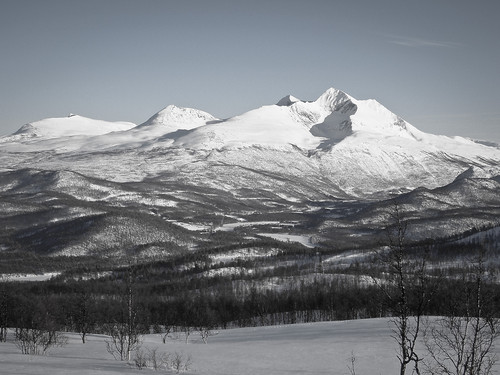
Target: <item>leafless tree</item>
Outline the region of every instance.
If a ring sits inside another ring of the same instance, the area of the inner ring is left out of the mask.
[[[94,324],[92,317],[91,305],[92,303],[92,295],[86,291],[81,291],[77,296],[75,309],[76,309],[74,316],[75,322],[75,327],[80,334],[83,344],[85,344],[87,334],[93,330]]]
[[[60,332],[50,317],[42,313],[37,318],[30,322],[30,324],[26,326],[16,328],[15,333],[15,340],[16,346],[20,349],[22,354],[35,355],[44,355],[51,347],[64,346],[67,342],[67,337]]]
[[[140,369],[149,368],[153,370],[158,371],[169,366],[168,361],[170,357],[167,352],[162,355],[158,352],[158,348],[149,348],[145,351],[140,348],[135,351],[134,362],[136,367]]]
[[[184,325],[182,328],[183,333],[184,331],[185,337],[185,343],[188,344],[189,340],[189,336],[195,331],[195,327],[193,327],[189,325]]]
[[[60,331],[60,327],[56,322],[56,320],[52,314],[54,309],[48,309],[49,302],[42,297],[39,301],[27,300],[20,304],[16,313],[20,315],[20,319],[17,323],[18,325],[15,330],[15,344],[20,349],[22,354],[37,355],[45,354],[51,348],[57,346],[62,346],[67,343],[67,339]]]
[[[383,251],[377,251],[377,262],[381,265],[386,276],[382,281],[374,277],[374,281],[378,284],[385,296],[391,312],[393,327],[393,337],[398,345],[398,360],[400,364],[400,375],[406,374],[408,366],[412,364],[414,373],[420,374],[419,365],[422,359],[417,352],[417,344],[421,329],[421,323],[429,293],[429,279],[426,274],[428,252],[413,257],[409,252],[409,247],[407,243],[407,235],[408,223],[404,218],[398,203],[394,203],[391,213],[392,222],[386,229],[387,245]]]
[[[140,369],[147,368],[157,371],[167,371],[167,373],[173,372],[178,373],[189,370],[192,364],[191,356],[176,352],[172,354],[167,352],[159,353],[158,348],[148,349],[145,351],[139,348],[135,353],[134,360],[135,366]]]
[[[21,350],[22,354],[37,355],[44,355],[50,347],[63,346],[67,343],[67,338],[61,333],[57,331],[48,329],[22,328],[17,328],[15,338],[16,346]]]
[[[165,344],[167,339],[173,330],[174,326],[168,324],[163,326],[163,330],[161,334],[163,344]]]
[[[485,252],[481,249],[477,256],[469,263],[471,267],[462,277],[462,288],[458,293],[458,300],[454,301],[454,307],[447,316],[440,318],[430,326],[424,340],[430,358],[426,363],[427,371],[431,374],[466,375],[487,375],[492,373],[492,368],[497,360],[494,350],[495,340],[500,336],[500,324],[499,319],[495,317],[491,294],[487,290],[489,273],[485,265]]]
[[[108,332],[110,337],[106,342],[107,351],[115,357],[115,359],[123,361],[130,361],[132,352],[138,349],[141,344],[141,335],[139,329],[139,324],[137,314],[137,308],[135,300],[135,292],[134,288],[135,280],[130,262],[127,269],[125,293],[122,296],[123,308],[121,312],[121,317],[120,321],[115,322],[108,327]]]
[[[214,336],[218,334],[218,331],[215,330],[210,326],[203,325],[198,328],[199,332],[203,342],[206,344],[208,343],[208,338],[212,336]]]
[[[174,353],[170,358],[169,363],[169,367],[177,373],[179,373],[183,371],[188,371],[192,365],[192,361],[190,355],[184,356],[183,354],[179,353]]]
[[[355,352],[351,352],[351,355],[349,359],[350,363],[347,367],[348,367],[350,375],[356,375],[355,362],[356,364],[356,357],[354,353]]]
[[[130,328],[127,322],[122,322],[118,323],[115,323],[108,326],[109,339],[105,340],[107,350],[115,359],[123,361],[131,361],[131,353],[139,348],[141,344],[141,336],[130,330]]]
[[[159,356],[158,349],[159,348],[151,348],[153,349],[148,349],[148,360],[149,368],[150,366],[153,370],[158,371],[160,368],[162,364],[162,358],[164,358],[164,356]]]
[[[135,366],[139,369],[147,368],[149,364],[148,361],[149,363],[148,353],[144,352],[143,350],[139,348],[135,353],[134,360]]]
[[[8,296],[5,283],[2,283],[0,289],[0,342],[5,342],[7,338],[8,315],[9,311],[9,296]]]

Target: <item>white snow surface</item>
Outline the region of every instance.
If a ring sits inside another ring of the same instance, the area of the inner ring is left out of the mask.
[[[316,246],[312,241],[312,237],[308,235],[296,235],[284,233],[258,233],[258,235],[275,239],[279,241],[286,242],[296,242],[301,244],[307,247],[312,248]]]
[[[0,159],[5,170],[37,164],[38,168],[75,170],[85,175],[116,181],[137,181],[166,172],[177,173],[181,171],[191,178],[204,175],[204,184],[230,188],[238,187],[247,180],[249,170],[275,174],[288,174],[298,181],[323,181],[328,190],[326,194],[338,193],[360,197],[392,189],[396,192],[408,191],[420,186],[432,188],[448,184],[473,164],[473,177],[491,177],[500,174],[500,149],[459,137],[450,137],[423,133],[374,100],[359,100],[331,87],[315,101],[302,101],[290,95],[281,100],[275,105],[268,105],[225,120],[219,120],[205,112],[194,109],[168,106],[141,125],[101,122],[76,116],[60,119],[48,119],[27,125],[11,136],[0,138]],[[231,175],[211,174],[214,166],[232,166]],[[54,152],[63,155],[58,158],[51,158],[40,151]],[[276,191],[276,186],[272,184],[268,189]]]
[[[159,335],[147,335],[143,343],[143,348],[158,348],[158,353],[177,353],[191,357],[192,367],[185,374],[222,375],[251,375],[260,374],[273,375],[296,374],[308,375],[331,374],[349,374],[348,367],[352,353],[356,358],[355,367],[357,374],[382,374],[397,373],[396,347],[391,335],[390,325],[386,319],[365,320],[332,322],[224,330],[208,339],[208,344],[204,344],[197,333],[192,333],[187,345],[182,336],[176,340],[169,339],[164,345]],[[67,334],[70,340],[66,346],[52,349],[47,356],[32,356],[22,355],[13,342],[0,343],[1,373],[33,375],[38,374],[64,375],[79,374],[134,374],[155,373],[148,369],[140,370],[124,362],[114,360],[105,347],[105,336],[90,335],[86,344],[82,344],[80,337],[76,334]]]
[[[171,131],[175,131],[181,129],[189,130],[206,124],[210,122],[218,121],[218,119],[206,112],[199,110],[190,108],[180,107],[173,105],[169,105],[154,115],[144,123],[140,125],[140,127],[153,126],[162,126]]]
[[[18,282],[19,281],[26,282],[45,281],[57,276],[61,274],[61,272],[47,272],[49,273],[35,274],[0,274],[0,281],[4,282],[7,281],[14,281]]]
[[[188,375],[253,375],[257,374],[276,375],[294,374],[309,375],[333,374],[349,375],[352,355],[355,359],[355,372],[360,375],[371,374],[393,374],[398,373],[397,346],[393,338],[392,325],[387,319],[358,320],[221,330],[216,335],[209,337],[207,345],[203,343],[198,333],[194,332],[186,345],[182,332],[177,339],[170,338],[163,345],[160,335],[146,335],[142,347],[143,351],[156,348],[159,355],[167,352],[171,354],[177,353],[185,357],[190,356],[192,363],[189,370],[181,373]],[[114,360],[106,350],[105,341],[107,336],[97,335],[88,335],[86,344],[82,344],[80,337],[76,334],[67,333],[69,340],[66,346],[52,349],[47,356],[32,356],[22,355],[11,340],[5,343],[0,343],[0,370],[1,374],[50,375],[90,374],[99,375],[156,373],[149,369],[139,370],[131,364]],[[493,373],[500,371],[500,367],[497,363],[493,369]],[[416,350],[424,350],[421,343]],[[494,352],[498,353],[498,342]],[[158,373],[175,373],[162,371]]]
[[[415,139],[414,133],[418,135],[423,134],[374,100],[357,100],[338,90],[332,88],[323,93],[315,102],[303,102],[292,96],[288,96],[282,99],[275,105],[265,106],[245,113],[222,122],[198,128],[191,133],[178,139],[174,144],[182,147],[207,149],[251,145],[255,144],[279,147],[294,145],[304,149],[315,149],[322,142],[328,139],[339,141],[354,132],[366,132],[372,134],[387,136],[400,136],[410,139]]]
[[[56,149],[61,152],[93,150],[146,148],[151,149],[159,147],[207,150],[256,146],[287,150],[293,145],[305,150],[315,150],[322,144],[334,144],[346,140],[350,147],[355,145],[370,149],[380,147],[384,142],[398,147],[404,152],[437,151],[460,155],[464,157],[475,156],[479,153],[485,158],[498,157],[499,150],[464,138],[439,136],[423,133],[374,100],[358,100],[339,90],[330,88],[316,100],[311,102],[302,101],[290,95],[280,100],[278,104],[265,106],[225,120],[220,120],[203,111],[169,105],[139,126],[131,123],[95,120],[76,115],[63,118],[51,118],[27,124],[12,135],[0,138],[0,148],[9,151],[35,151]],[[18,147],[29,143],[29,147]]]
[[[106,134],[112,132],[128,130],[136,126],[136,124],[128,122],[112,122],[92,119],[77,115],[69,115],[68,117],[58,118],[50,118],[26,124],[11,136],[16,136],[20,139],[24,139],[34,137],[45,139],[54,138],[66,137],[78,135],[91,136]]]
[[[215,149],[258,145],[280,147],[287,147],[290,143],[306,149],[316,148],[320,140],[313,136],[307,127],[297,123],[287,107],[272,105],[253,110],[220,123],[212,124],[197,128],[192,132],[176,140],[174,146],[196,149]]]

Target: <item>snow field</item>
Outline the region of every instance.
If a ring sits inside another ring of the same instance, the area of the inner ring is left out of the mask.
[[[295,235],[284,233],[257,233],[258,235],[266,237],[269,237],[279,241],[288,242],[296,242],[301,244],[309,248],[312,248],[316,246],[312,241],[312,237],[307,235]]]
[[[164,345],[160,334],[145,335],[141,348],[147,353],[147,349],[157,349],[158,356],[167,353],[173,355],[178,354],[191,359],[190,369],[182,373],[189,375],[283,375],[287,374],[316,375],[327,374],[350,375],[351,358],[355,358],[355,372],[359,375],[375,375],[396,374],[399,370],[397,355],[397,346],[392,336],[392,324],[387,318],[313,323],[291,325],[243,328],[215,331],[216,334],[208,338],[208,344],[204,344],[198,332],[192,332],[186,345],[184,333],[177,333],[175,338],[168,338]],[[82,344],[79,334],[67,333],[68,344],[63,347],[54,348],[45,356],[32,356],[22,355],[11,339],[6,343],[0,343],[0,374],[46,375],[60,375],[85,374],[104,375],[123,374],[172,373],[172,371],[155,372],[149,368],[141,370],[125,362],[116,361],[106,350],[105,342],[106,336],[100,335],[88,335],[86,344]],[[497,363],[492,373],[498,373],[500,367]],[[418,349],[425,354],[422,343]],[[495,351],[499,355],[498,342]]]
[[[208,339],[208,344],[204,344],[197,332],[192,333],[187,345],[181,332],[179,339],[169,339],[163,344],[160,335],[148,335],[143,339],[143,350],[157,348],[158,353],[177,353],[191,358],[192,366],[185,374],[222,375],[251,375],[260,374],[273,375],[296,374],[310,375],[331,374],[348,374],[351,355],[355,356],[356,373],[361,375],[368,374],[372,375],[396,373],[398,367],[389,322],[385,319],[331,322],[223,330]],[[139,370],[123,362],[117,361],[105,350],[105,336],[90,335],[86,344],[82,344],[78,334],[68,334],[69,340],[66,346],[52,349],[48,356],[30,356],[22,355],[12,342],[0,343],[0,373],[33,375],[38,374],[65,375],[78,374],[133,374],[156,373],[151,370]]]
[[[52,278],[57,276],[61,274],[61,272],[46,272],[48,273],[34,274],[0,274],[0,282],[9,281],[24,281],[28,282],[43,281],[49,280]]]

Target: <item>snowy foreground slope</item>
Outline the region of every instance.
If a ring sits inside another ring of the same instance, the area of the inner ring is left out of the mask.
[[[353,353],[356,359],[355,366],[357,375],[395,374],[398,370],[395,344],[391,336],[391,325],[386,319],[370,319],[364,320],[330,322],[225,330],[214,336],[205,345],[194,333],[190,338],[189,344],[185,344],[183,337],[178,340],[170,340],[164,345],[158,335],[147,336],[143,344],[143,348],[158,348],[158,352],[176,353],[191,357],[192,365],[187,374],[212,375],[253,375],[260,374],[273,375],[296,374],[349,374],[348,366]],[[65,347],[53,349],[48,356],[22,356],[12,342],[0,343],[0,374],[40,374],[65,375],[76,374],[133,374],[156,373],[149,370],[139,370],[112,358],[105,349],[104,336],[90,336],[86,344],[82,344],[78,335],[69,334],[69,344]]]

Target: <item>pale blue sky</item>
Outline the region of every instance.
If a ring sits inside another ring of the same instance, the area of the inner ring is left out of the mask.
[[[500,141],[500,1],[425,0],[415,1],[391,0],[340,1],[328,0],[177,1],[157,0],[0,0],[0,135],[11,133],[27,122],[74,113],[93,118],[140,123],[170,103],[200,109],[222,118],[239,114],[262,105],[273,104],[288,93],[304,100],[314,100],[330,86],[340,89],[359,99],[374,98],[421,130],[437,134],[456,135]]]

